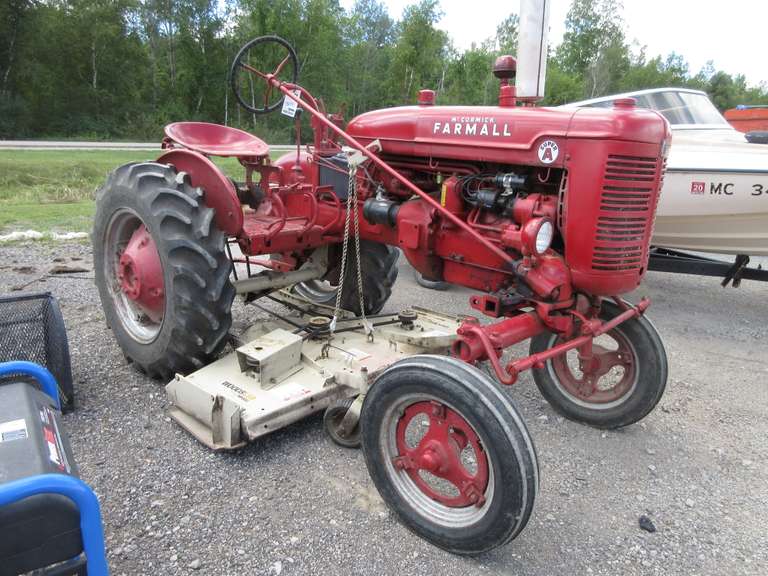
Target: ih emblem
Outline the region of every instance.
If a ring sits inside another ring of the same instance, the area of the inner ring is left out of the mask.
[[[545,140],[540,145],[538,149],[538,157],[541,162],[545,164],[551,164],[557,159],[559,152],[559,148],[555,141],[549,140]]]

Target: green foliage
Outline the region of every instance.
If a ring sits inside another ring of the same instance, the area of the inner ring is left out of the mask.
[[[496,42],[497,48],[500,54],[515,54],[517,50],[519,31],[519,15],[512,13],[497,26],[496,33]]]
[[[444,90],[439,90],[438,104],[469,104],[484,105],[495,104],[498,92],[498,83],[490,73],[496,54],[485,47],[474,46],[456,57],[447,65]]]
[[[345,24],[345,42],[347,51],[344,60],[344,77],[347,110],[353,116],[376,107],[387,90],[387,73],[391,64],[396,28],[383,3],[374,0],[356,0]]]
[[[413,103],[420,88],[436,89],[439,104],[494,104],[499,86],[490,71],[496,56],[516,53],[519,19],[513,13],[498,24],[495,37],[480,39],[467,50],[456,50],[445,32],[437,27],[442,14],[438,0],[416,0],[399,15],[389,15],[383,0],[357,0],[350,10],[343,10],[336,0],[6,0],[0,2],[0,138],[47,137],[75,137],[160,140],[164,123],[180,120],[200,120],[244,127],[271,141],[292,142],[294,124],[279,114],[252,117],[236,105],[228,84],[229,65],[241,44],[258,35],[277,34],[295,46],[300,60],[300,82],[332,111],[345,109],[347,118],[378,107]],[[572,0],[563,41],[550,55],[545,104],[559,104],[588,97],[652,87],[686,86],[707,90],[719,108],[768,102],[768,85],[747,86],[744,78],[716,70],[711,63],[692,75],[682,55],[648,56],[644,48],[631,47],[625,38],[621,4],[613,0]],[[302,119],[304,140],[309,136],[307,117]]]
[[[558,50],[557,57],[565,71],[586,76],[590,67],[594,66],[609,47],[616,48],[624,44],[623,23],[621,16],[621,4],[612,0],[573,0],[566,18],[563,41]]]
[[[554,106],[565,104],[569,102],[573,102],[583,98],[584,91],[582,78],[576,75],[568,73],[561,68],[558,62],[550,59],[548,62],[544,104]]]
[[[629,50],[624,37],[621,13],[621,3],[610,0],[573,0],[566,18],[566,30],[561,44],[557,50],[556,57],[563,71],[583,79],[584,97],[593,97],[615,91],[618,87],[620,80],[629,68]]]
[[[396,41],[392,53],[392,57],[388,72],[388,104],[413,103],[420,88],[438,89],[444,73],[444,67],[447,63],[448,38],[446,33],[437,29],[435,25],[442,16],[437,0],[422,0],[418,3],[406,7],[402,18],[397,27]]]
[[[710,78],[708,91],[712,101],[718,108],[722,110],[734,107],[737,103],[737,97],[739,93],[743,92],[744,86],[739,86],[730,75],[723,72],[717,72]]]

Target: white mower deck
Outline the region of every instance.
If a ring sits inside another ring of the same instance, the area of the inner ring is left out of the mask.
[[[269,311],[275,319],[252,325],[241,337],[242,344],[233,352],[186,376],[177,375],[165,388],[170,404],[169,415],[200,441],[215,450],[236,449],[253,440],[325,408],[335,400],[364,394],[380,372],[396,361],[417,354],[445,354],[455,338],[460,318],[416,307],[400,314],[378,315],[368,320],[374,325],[373,338],[367,337],[360,319],[347,312],[339,319],[333,336],[313,336],[303,328],[311,318],[322,316],[329,318],[333,312],[331,308],[310,303],[284,290],[275,300],[292,311],[285,315]]]

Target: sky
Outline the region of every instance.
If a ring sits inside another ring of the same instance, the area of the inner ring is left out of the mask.
[[[768,51],[768,0],[738,0],[732,4],[718,3],[720,10],[714,9],[715,3],[704,0],[624,0],[624,19],[627,26],[625,33],[629,42],[638,42],[632,47],[635,51],[645,44],[648,57],[659,55],[665,56],[673,51],[683,56],[689,64],[691,74],[697,73],[708,60],[713,60],[715,68],[733,74],[744,74],[751,85],[768,82],[768,64],[765,57]],[[496,25],[512,12],[519,13],[519,0],[504,1],[492,0],[440,0],[444,15],[438,26],[449,34],[457,48],[463,49],[494,35]],[[551,0],[550,17],[550,46],[556,46],[561,41],[570,0]],[[405,6],[414,2],[410,0],[384,0],[392,17],[399,19]],[[342,7],[349,8],[354,4],[354,0],[341,0]]]

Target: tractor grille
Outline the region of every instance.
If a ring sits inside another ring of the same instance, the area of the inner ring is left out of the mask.
[[[592,258],[592,269],[604,271],[629,271],[644,267],[645,253],[653,222],[656,200],[655,182],[657,177],[658,162],[657,158],[616,155],[609,155],[604,175],[594,248]]]

